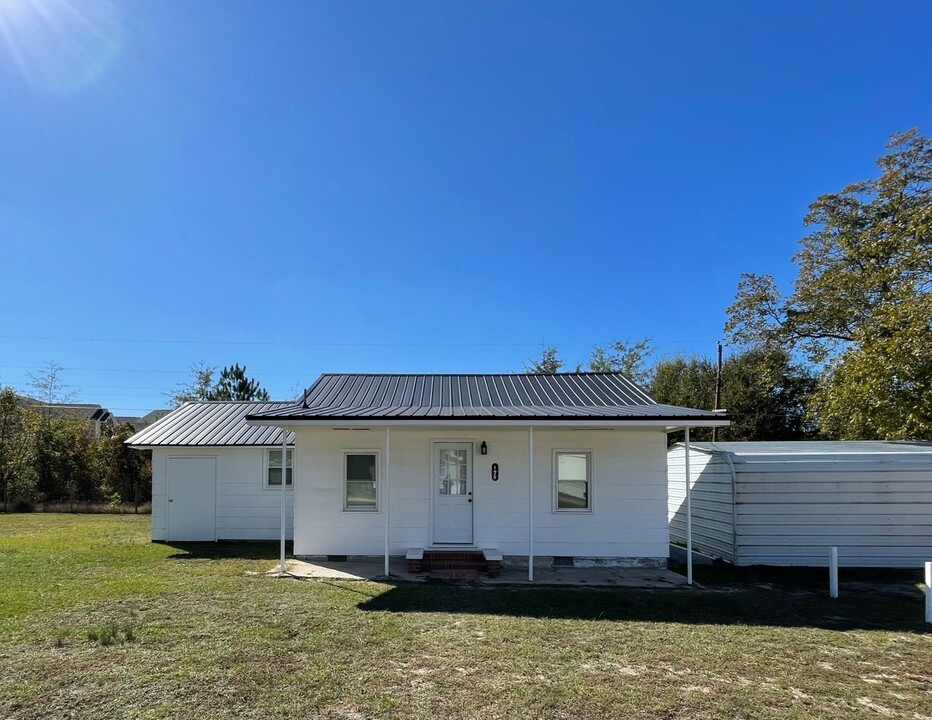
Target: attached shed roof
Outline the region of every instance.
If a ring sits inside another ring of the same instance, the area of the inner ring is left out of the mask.
[[[918,441],[773,441],[769,442],[690,442],[690,448],[712,454],[727,454],[736,468],[749,471],[766,466],[768,471],[788,471],[815,470],[830,467],[845,467],[853,470],[876,469],[895,466],[899,469],[913,468],[932,471],[932,442]]]
[[[720,413],[660,404],[620,373],[561,373],[557,374],[430,375],[394,374],[323,374],[305,393],[300,403],[272,411],[251,413],[250,421],[280,420],[460,420],[464,419],[513,420],[657,420],[678,422],[696,420],[728,422]]]
[[[905,454],[932,454],[932,442],[926,441],[761,441],[749,442],[690,442],[691,447],[706,451],[725,451],[737,456],[748,455],[824,455],[890,453]]]
[[[282,440],[281,431],[278,427],[255,426],[246,424],[247,415],[277,410],[291,406],[291,402],[255,402],[227,401],[206,402],[188,402],[129,438],[125,444],[137,447],[170,447],[263,446],[280,445]],[[294,434],[289,432],[287,442],[294,445]]]

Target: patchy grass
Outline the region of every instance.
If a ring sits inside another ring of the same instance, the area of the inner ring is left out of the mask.
[[[570,718],[651,717],[682,718],[932,717],[932,636],[922,624],[922,597],[914,584],[909,592],[886,592],[860,585],[834,602],[813,588],[790,583],[741,585],[741,574],[706,571],[707,591],[657,591],[522,589],[279,580],[247,573],[271,568],[278,550],[274,544],[160,545],[147,542],[148,517],[44,515],[0,516],[0,717],[161,718],[387,718]]]

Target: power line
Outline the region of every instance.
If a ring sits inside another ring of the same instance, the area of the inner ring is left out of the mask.
[[[247,341],[172,339],[74,337],[7,335],[0,335],[0,340],[30,341],[77,342],[134,344],[160,344],[246,346],[280,347],[284,346],[299,347],[391,347],[400,348],[405,347],[416,348],[435,347],[439,348],[460,347],[541,347],[541,341],[500,343],[502,342],[460,343],[422,342],[412,343],[384,342],[306,342],[284,341]],[[716,340],[685,339],[681,340],[652,340],[651,344],[691,344],[714,343]],[[602,343],[597,342],[575,343],[551,343],[559,347],[593,347],[614,342],[607,341]]]

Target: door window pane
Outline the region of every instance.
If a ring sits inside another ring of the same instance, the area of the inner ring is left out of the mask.
[[[439,494],[444,495],[466,495],[468,491],[468,471],[467,450],[444,449],[439,452]]]

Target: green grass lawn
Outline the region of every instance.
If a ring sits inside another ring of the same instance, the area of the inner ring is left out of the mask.
[[[281,580],[248,573],[270,570],[278,553],[275,544],[161,545],[147,542],[148,516],[0,515],[0,718],[316,718],[621,718],[644,717],[683,718],[932,717],[932,629],[922,624],[922,599],[918,588],[892,593],[859,586],[835,602],[807,587],[739,585],[740,574],[698,573],[711,589],[653,591],[522,589]]]

